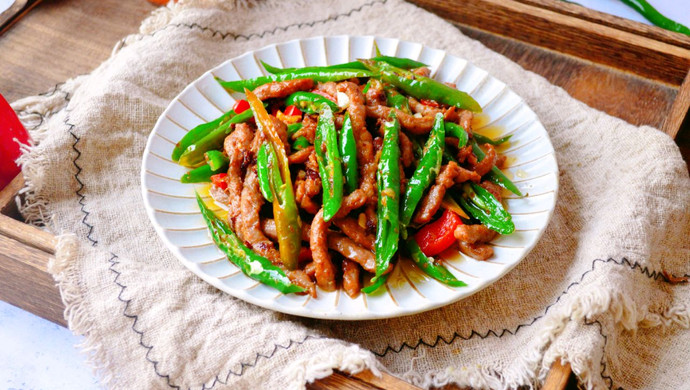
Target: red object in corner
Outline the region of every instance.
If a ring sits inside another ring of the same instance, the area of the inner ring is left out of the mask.
[[[0,96],[0,190],[10,183],[15,176],[20,172],[20,168],[15,161],[21,155],[19,142],[25,145],[29,143],[29,136],[13,110],[1,94]]]

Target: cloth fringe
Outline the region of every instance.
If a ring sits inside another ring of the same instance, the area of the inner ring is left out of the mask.
[[[44,175],[50,174],[49,170],[44,168],[49,165],[48,157],[37,148],[48,135],[48,121],[67,105],[72,94],[81,84],[86,76],[80,76],[57,85],[51,90],[45,93],[24,98],[12,103],[11,107],[15,110],[20,120],[31,136],[30,145],[22,145],[22,154],[16,161],[22,168],[25,184],[18,194],[17,204],[20,212],[27,223],[38,226],[51,227],[51,216],[44,215],[43,210],[47,207],[48,200],[38,196],[45,180]]]
[[[84,341],[75,347],[87,356],[87,363],[93,370],[95,375],[100,379],[102,384],[107,387],[111,381],[115,371],[108,363],[107,352],[101,342],[90,333],[95,320],[89,315],[89,311],[85,306],[84,294],[80,287],[78,270],[73,260],[77,258],[78,242],[75,234],[65,234],[57,237],[57,241],[55,257],[48,264],[48,270],[53,276],[60,290],[62,301],[65,306],[64,316],[73,334],[85,337]]]
[[[286,371],[290,373],[290,377],[288,383],[295,384],[295,389],[306,389],[306,383],[311,383],[315,381],[329,376],[333,374],[334,369],[351,374],[356,374],[365,370],[370,370],[375,376],[380,377],[382,366],[371,352],[366,351],[357,346],[348,346],[344,344],[335,350],[329,349],[313,356],[308,359],[304,359],[292,364]]]
[[[638,329],[660,327],[664,329],[673,326],[690,327],[690,314],[685,305],[681,304],[673,306],[660,313],[649,311],[646,305],[639,306],[630,298],[620,292],[600,291],[593,291],[576,298],[572,302],[549,314],[544,319],[543,329],[526,351],[524,358],[514,361],[511,367],[452,367],[428,372],[422,376],[411,367],[409,371],[403,374],[402,378],[415,385],[424,388],[441,387],[452,383],[460,387],[468,387],[476,389],[510,389],[525,386],[535,388],[544,381],[552,364],[560,357],[563,364],[570,363],[573,371],[588,389],[600,388],[606,384],[602,382],[601,369],[597,363],[601,360],[593,359],[589,356],[576,356],[566,357],[545,355],[544,352],[563,331],[570,321],[580,322],[592,319],[607,313],[611,315],[615,325],[620,325],[626,331],[634,331]]]

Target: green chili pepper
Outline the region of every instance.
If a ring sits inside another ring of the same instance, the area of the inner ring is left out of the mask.
[[[287,131],[288,137],[290,137],[295,134],[295,133],[301,129],[302,129],[303,125],[300,121],[299,123],[295,123],[287,125]]]
[[[486,177],[493,182],[519,196],[523,196],[522,194],[515,184],[509,179],[504,174],[500,169],[495,166],[493,166],[491,170]],[[485,156],[484,152],[479,146],[475,139],[472,139],[470,142],[474,153],[478,161],[482,161]]]
[[[364,89],[362,90],[362,94],[365,95],[366,95],[372,84],[372,80],[375,80],[373,79],[369,79],[365,85]]]
[[[374,61],[386,63],[393,66],[403,69],[414,69],[429,66],[421,62],[406,58],[395,57],[389,56],[378,55],[370,59]]]
[[[337,134],[334,122],[332,110],[328,104],[323,104],[319,109],[320,114],[318,119],[314,147],[316,154],[321,180],[323,191],[323,217],[324,221],[328,221],[335,216],[341,206],[343,197],[343,181],[342,164],[338,148]]]
[[[236,115],[234,110],[230,110],[211,122],[201,124],[188,131],[178,143],[174,147],[171,157],[173,161],[178,161],[187,148],[221,125],[225,123]]]
[[[287,73],[271,74],[250,79],[231,81],[226,81],[216,78],[222,87],[229,91],[236,91],[240,92],[246,89],[252,90],[259,86],[272,82],[300,79],[312,79],[316,82],[338,81],[346,79],[364,77],[371,77],[372,73],[366,70],[356,69],[336,69],[330,70],[317,67],[304,67]]]
[[[427,66],[426,64],[410,59],[378,55],[374,57],[370,60],[384,62],[403,69],[413,69]],[[315,69],[326,70],[348,69],[359,70],[365,70],[367,69],[360,61],[354,61],[333,65],[318,67],[311,67]],[[280,74],[293,72],[302,68],[278,68],[261,61],[261,63],[267,71],[272,74]]]
[[[458,163],[458,162],[455,156],[454,157],[448,149],[444,149],[442,159],[443,164],[448,164],[446,163],[453,162]]]
[[[468,139],[468,134],[465,129],[461,126],[455,123],[451,122],[445,122],[445,130],[447,134],[452,137],[458,138],[459,141],[457,147],[461,148],[467,145]]]
[[[423,156],[424,154],[423,147],[420,140],[417,136],[411,136],[410,139],[412,143],[414,156],[416,161],[420,160]]]
[[[510,234],[516,229],[512,221],[512,217],[503,207],[503,206],[492,194],[482,187],[473,183],[469,184],[465,183],[462,188],[463,191],[461,196],[456,196],[456,199],[463,209],[467,211],[469,215],[478,220],[487,227],[501,234]]]
[[[442,265],[435,262],[433,258],[427,257],[421,250],[415,239],[412,237],[406,240],[406,248],[411,258],[418,267],[429,276],[447,285],[454,287],[462,287],[467,286],[467,284],[459,280]]]
[[[193,183],[210,182],[213,175],[221,173],[226,172],[228,165],[226,164],[222,166],[217,170],[213,170],[208,164],[204,164],[182,175],[180,179],[180,183]]]
[[[199,166],[204,160],[204,153],[210,150],[215,150],[220,149],[226,136],[232,132],[232,124],[244,122],[252,117],[252,112],[249,109],[233,117],[220,125],[204,136],[187,147],[179,158],[178,163],[184,166],[191,167]]]
[[[378,201],[376,238],[375,243],[376,267],[376,274],[372,281],[376,281],[389,267],[392,258],[397,250],[400,232],[399,217],[400,179],[400,159],[399,138],[400,124],[395,116],[395,112],[391,111],[390,120],[383,123],[384,136],[380,159],[377,171]]]
[[[303,288],[293,284],[286,275],[283,270],[273,264],[267,259],[257,254],[245,246],[232,230],[206,206],[197,192],[196,196],[198,204],[207,225],[210,231],[213,241],[218,247],[228,258],[235,265],[246,275],[251,278],[276,289],[285,294],[292,293],[305,292]]]
[[[666,17],[645,0],[620,0],[625,4],[632,8],[653,24],[668,30],[681,33],[690,36],[690,29],[685,26]]]
[[[361,289],[361,293],[362,292],[369,295],[374,293],[380,289],[386,282],[390,274],[390,273],[381,276],[372,278],[372,282],[373,283],[368,286]]]
[[[360,60],[366,67],[384,81],[394,86],[415,98],[432,100],[462,109],[466,109],[475,112],[482,112],[481,107],[469,94],[450,87],[428,77],[417,75],[412,72],[391,65],[384,62],[377,62],[370,60]]]
[[[310,92],[299,91],[292,94],[286,98],[285,106],[294,105],[297,107],[303,112],[307,114],[316,114],[323,103],[326,104],[334,111],[339,111],[340,109],[336,103],[318,94]]]
[[[293,149],[298,151],[306,148],[310,146],[311,146],[311,144],[307,138],[303,136],[299,136],[293,143]]]
[[[444,115],[437,112],[432,129],[423,151],[421,159],[407,185],[402,201],[400,221],[403,228],[409,224],[417,206],[429,185],[434,181],[440,170],[445,143]]]
[[[228,158],[221,151],[217,150],[208,150],[204,155],[206,162],[210,166],[212,170],[217,171],[215,170],[220,170],[222,166],[227,166],[229,162]]]
[[[298,257],[301,247],[301,222],[294,196],[291,174],[285,147],[270,117],[262,103],[254,93],[244,89],[258,128],[267,138],[275,156],[274,164],[281,178],[280,182],[271,180],[272,192],[274,197],[273,210],[277,233],[281,260],[286,269],[293,270],[297,268]],[[269,178],[274,176],[270,174]]]
[[[402,111],[406,113],[411,114],[411,112],[407,98],[403,95],[398,92],[395,88],[389,86],[384,89],[387,99],[387,106],[393,107]]]
[[[473,137],[477,142],[479,144],[490,144],[496,146],[500,145],[508,141],[512,136],[512,134],[495,140],[477,133],[473,133]]]
[[[345,187],[348,193],[351,193],[358,188],[358,168],[356,143],[349,113],[346,113],[344,119],[342,127],[339,136],[339,149],[342,160],[345,180]]]
[[[276,170],[272,168],[276,165],[272,163],[276,160],[271,159],[273,150],[267,143],[261,144],[261,146],[257,155],[257,172],[260,190],[265,199],[269,202],[273,202],[274,198],[271,188],[271,176]]]

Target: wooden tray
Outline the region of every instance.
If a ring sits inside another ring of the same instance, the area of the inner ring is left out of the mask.
[[[690,106],[690,37],[590,10],[558,0],[412,0],[416,4],[442,16],[458,26],[464,33],[530,70],[540,74],[586,104],[637,125],[655,126],[675,138],[686,160],[690,162],[690,121],[683,122]],[[77,0],[64,0],[60,2],[44,2],[0,38],[0,69],[0,89],[9,101],[47,90],[58,82],[93,68],[106,59],[118,38],[133,32],[152,7],[143,0],[124,5],[119,1],[81,2]],[[12,198],[24,183],[20,175],[0,195],[0,299],[62,325],[66,323],[62,315],[64,308],[51,276],[46,271],[47,264],[55,250],[54,238],[49,234],[19,221]],[[379,379],[366,372],[355,376],[337,373],[311,385],[311,389],[378,389],[383,388],[406,389],[416,388],[388,374]],[[543,389],[576,388],[569,366],[557,363],[553,365]],[[64,57],[58,67],[48,66],[54,60],[49,54],[58,46]],[[102,23],[104,13],[109,15],[107,23]]]

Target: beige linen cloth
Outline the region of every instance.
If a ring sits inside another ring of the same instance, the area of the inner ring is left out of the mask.
[[[261,1],[239,4],[189,0],[156,11],[143,23],[140,33],[125,38],[115,47],[112,57],[88,75],[69,80],[48,93],[13,103],[37,142],[23,159],[26,182],[23,215],[62,236],[52,270],[60,287],[71,330],[86,337],[83,347],[107,387],[122,389],[250,389],[303,388],[306,382],[330,375],[332,370],[390,372],[424,388],[452,383],[479,388],[539,387],[555,358],[569,363],[586,388],[665,389],[690,388],[689,285],[667,283],[661,271],[680,276],[690,273],[690,178],[677,148],[668,136],[651,127],[636,127],[581,104],[562,90],[465,36],[438,17],[400,0],[310,1]],[[142,153],[148,136],[159,115],[181,90],[208,69],[243,52],[290,39],[335,34],[375,35],[419,42],[469,60],[506,83],[530,105],[550,133],[560,167],[560,190],[555,213],[540,243],[515,269],[490,287],[465,300],[423,314],[385,320],[354,322],[307,320],[259,308],[214,289],[181,266],[157,236],[143,209],[139,176]]]

